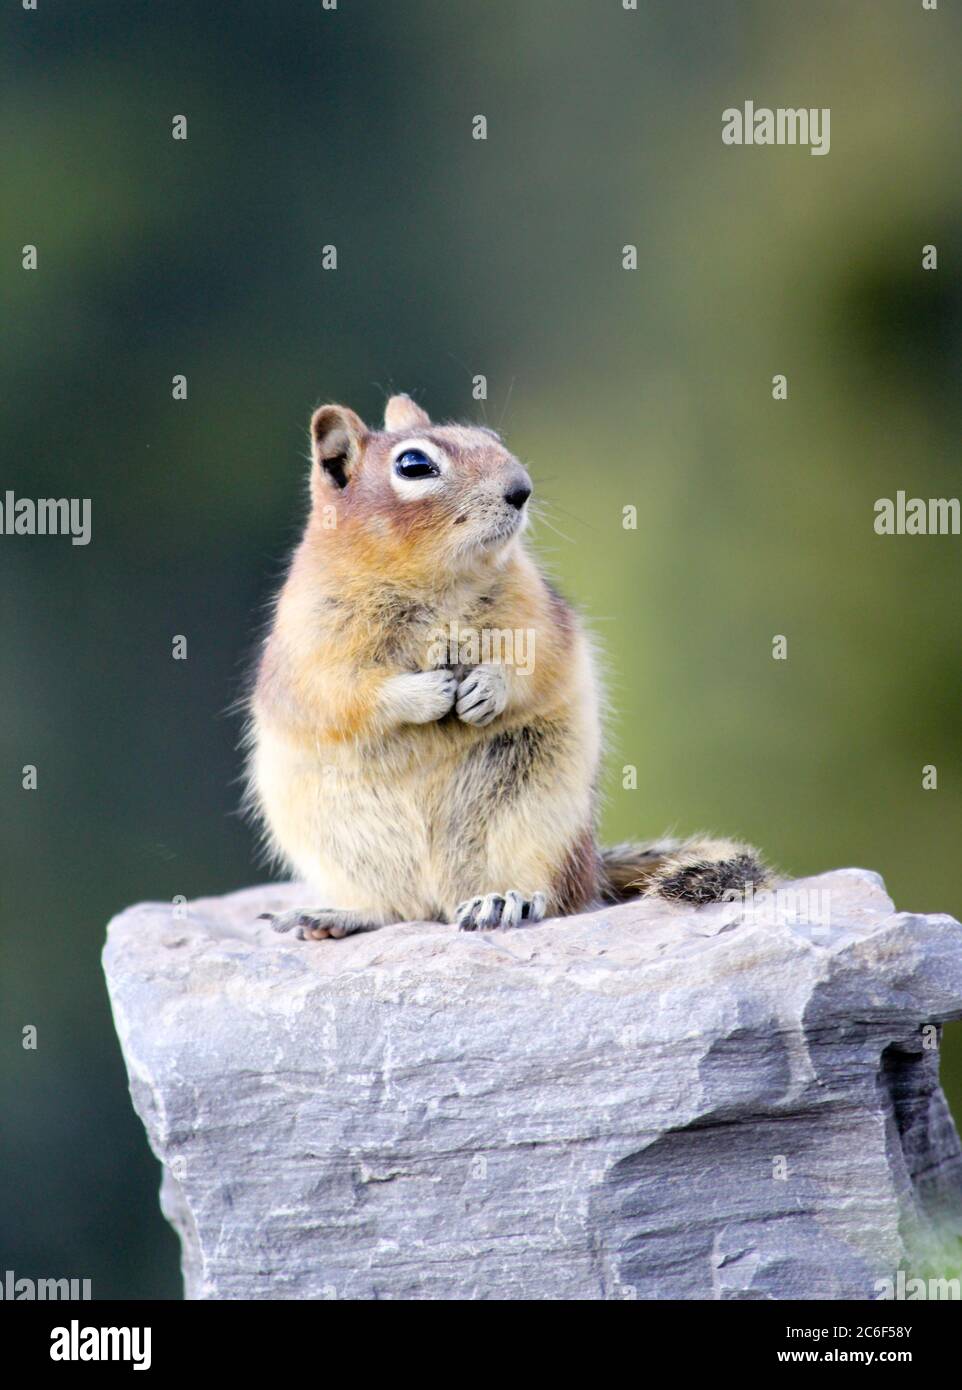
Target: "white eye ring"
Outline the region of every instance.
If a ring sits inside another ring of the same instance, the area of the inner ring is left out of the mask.
[[[443,484],[443,476],[449,467],[446,455],[429,441],[413,437],[402,442],[391,451],[391,484],[400,497],[410,499],[436,492]],[[405,454],[417,455],[408,466],[415,468],[423,467],[430,470],[419,475],[409,476],[401,471]]]

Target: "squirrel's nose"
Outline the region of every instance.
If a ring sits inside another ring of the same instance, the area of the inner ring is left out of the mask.
[[[524,506],[531,494],[532,490],[530,485],[520,482],[504,493],[505,500],[508,504],[520,511]]]

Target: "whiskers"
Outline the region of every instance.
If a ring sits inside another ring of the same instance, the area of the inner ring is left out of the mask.
[[[573,538],[563,532],[553,524],[548,515],[548,507],[552,505],[542,500],[536,503],[528,502],[529,510],[532,516],[532,520],[545,526],[562,540],[569,544],[574,544]]]

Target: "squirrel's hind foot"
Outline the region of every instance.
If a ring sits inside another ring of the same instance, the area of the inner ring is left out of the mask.
[[[297,908],[285,912],[260,914],[258,920],[269,920],[274,931],[285,933],[293,930],[297,939],[306,941],[312,940],[337,939],[360,932],[364,932],[378,929],[383,923],[370,920],[363,914],[351,911],[323,908]]]
[[[527,898],[514,889],[503,894],[493,893],[475,896],[459,904],[456,910],[456,920],[459,931],[484,931],[518,926],[523,920],[532,923],[541,921],[545,915],[547,904],[546,893],[538,892]]]

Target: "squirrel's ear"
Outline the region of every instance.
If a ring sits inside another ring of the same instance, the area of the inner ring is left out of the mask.
[[[428,428],[431,423],[429,416],[407,394],[399,394],[391,397],[386,404],[384,421],[385,431],[414,431]]]
[[[336,405],[325,405],[315,410],[311,422],[311,433],[313,457],[323,478],[340,490],[346,487],[358,461],[367,429],[357,414],[348,408]]]

